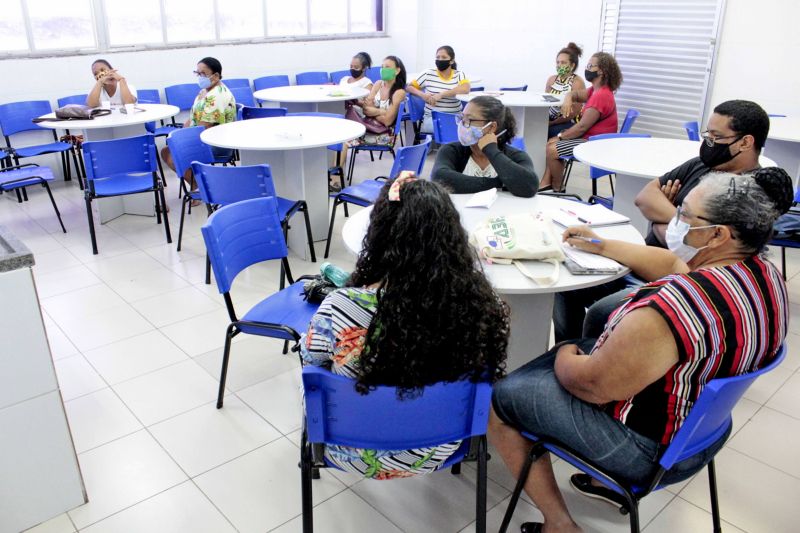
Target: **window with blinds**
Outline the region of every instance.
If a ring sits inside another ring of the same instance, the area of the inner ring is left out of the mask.
[[[688,121],[702,121],[710,92],[724,0],[604,0],[599,41],[600,50],[613,54],[620,65],[624,80],[616,95],[620,124],[628,109],[635,108],[641,112],[632,131],[662,137],[686,138],[683,124]]]

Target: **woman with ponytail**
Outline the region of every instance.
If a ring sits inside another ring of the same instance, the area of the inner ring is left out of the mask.
[[[582,90],[586,88],[584,81],[576,72],[582,51],[574,42],[570,42],[567,46],[559,51],[556,57],[556,74],[550,76],[546,83],[545,92],[554,95],[564,95],[569,92]],[[576,105],[564,116],[560,106],[552,106],[549,111],[549,120],[548,139],[554,137],[560,132],[570,127],[575,123],[580,111],[580,106]]]
[[[516,196],[531,197],[537,193],[539,181],[531,160],[527,153],[508,144],[516,132],[516,123],[511,111],[496,98],[488,96],[480,96],[472,99],[457,119],[459,142],[448,144],[441,147],[437,155],[431,178],[455,193],[472,193],[494,188],[504,188]]]

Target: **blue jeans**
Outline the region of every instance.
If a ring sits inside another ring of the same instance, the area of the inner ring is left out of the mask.
[[[663,448],[658,442],[637,433],[612,417],[596,405],[582,401],[563,388],[556,377],[553,368],[557,347],[513,372],[494,386],[492,403],[496,414],[507,424],[533,434],[550,438],[562,443],[612,475],[636,484],[648,484],[659,467],[659,459]],[[675,465],[663,476],[662,483],[675,483],[688,478],[704,467],[724,444],[728,436],[727,432],[719,441],[701,453]],[[595,339],[581,339],[577,344],[588,353]]]

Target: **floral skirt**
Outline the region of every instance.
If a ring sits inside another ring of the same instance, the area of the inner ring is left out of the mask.
[[[368,478],[381,480],[411,476],[433,472],[440,468],[461,446],[462,440],[433,447],[420,448],[411,450],[374,450],[331,445],[325,447],[325,457],[329,462],[342,469]]]

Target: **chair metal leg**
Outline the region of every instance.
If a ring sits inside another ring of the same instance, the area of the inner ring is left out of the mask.
[[[338,206],[342,202],[337,195],[334,200],[329,227],[324,257],[326,259],[328,258],[334,224],[335,222],[336,211]]]
[[[455,464],[450,468],[450,473],[453,475],[460,475],[461,473],[461,464],[460,462]]]
[[[23,200],[27,202],[29,200],[26,187],[22,187],[21,189],[22,195]]]
[[[79,186],[80,190],[84,190],[85,186],[86,175],[84,158],[81,150],[77,150],[80,163],[78,174],[78,178]]]
[[[629,498],[629,513],[630,525],[631,533],[640,533],[639,515],[638,502]]]
[[[23,199],[21,191],[21,189],[25,189],[23,188],[16,188],[15,191],[17,198],[18,203],[23,203]]]
[[[161,216],[161,204],[157,190],[153,191],[154,196],[154,200],[156,216],[157,224],[161,224],[162,223]]]
[[[164,191],[163,186],[158,188],[158,192],[163,208],[163,212],[165,231],[166,236],[168,244],[172,242],[171,232],[168,217],[168,212],[166,206],[167,206]]]
[[[528,454],[518,476],[516,484],[510,500],[498,533],[506,533],[517,504],[529,474],[533,462],[545,452],[542,446],[535,444]]]
[[[352,185],[353,173],[354,173],[355,157],[359,151],[358,147],[353,147],[350,151],[350,160],[348,166],[348,170],[347,181],[348,185]]]
[[[563,177],[562,189],[565,191],[571,174],[573,160],[566,160],[564,168]]]
[[[85,199],[87,210],[88,221],[93,252],[94,255],[98,255],[98,251],[96,237],[91,204],[91,200],[87,195]]]
[[[282,352],[284,355],[288,353],[289,341],[285,339]]]
[[[609,180],[612,198],[614,195],[614,179],[613,181],[614,174],[609,174]]]
[[[187,199],[191,199],[187,196],[185,196],[182,202],[181,209],[181,214],[179,228],[179,232],[177,244],[177,251],[181,252],[182,236],[184,225],[184,221],[186,212],[186,208],[188,201],[187,203]]]
[[[205,284],[210,285],[211,283],[211,267],[210,258],[207,253],[206,256],[206,263],[205,280]]]
[[[479,443],[477,481],[476,508],[476,533],[486,533],[487,479],[487,444],[486,435],[479,437]]]
[[[712,459],[707,466],[709,478],[709,487],[712,513],[713,527],[714,533],[721,533],[721,520],[718,499],[714,460]]]
[[[785,282],[787,280],[786,271],[786,247],[781,247],[781,253],[782,271],[782,275]]]
[[[302,511],[302,521],[303,533],[313,533],[313,514],[312,491],[312,461],[309,443],[308,445],[305,430],[301,439],[301,489]]]
[[[56,214],[63,232],[63,233],[67,233],[62,220],[61,215],[55,201],[51,191],[47,182],[43,182],[43,185],[46,190]]]
[[[315,248],[310,226],[310,222],[307,205],[300,208],[303,214],[306,230],[309,249],[312,262],[316,263],[316,255]]]
[[[231,323],[226,330],[226,335],[220,379],[219,389],[216,407],[219,409],[223,407],[223,399],[229,361],[230,351],[233,335],[236,328],[235,324]]]

